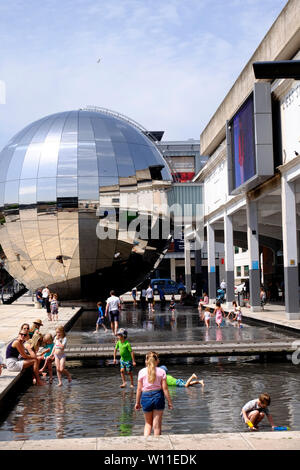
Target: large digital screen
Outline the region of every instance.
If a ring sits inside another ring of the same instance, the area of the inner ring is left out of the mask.
[[[256,174],[255,140],[254,133],[254,114],[253,93],[250,96],[231,121],[231,137],[233,180],[233,189],[235,189],[242,185]]]

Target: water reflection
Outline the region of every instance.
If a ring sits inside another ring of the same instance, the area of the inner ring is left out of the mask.
[[[161,310],[157,305],[155,312],[124,306],[121,312],[120,319],[120,327],[125,327],[128,331],[128,338],[132,343],[172,341],[229,341],[283,339],[287,337],[288,333],[265,326],[255,326],[244,323],[242,328],[238,328],[235,322],[226,320],[221,328],[217,328],[213,320],[209,329],[205,327],[204,321],[200,319],[197,309],[176,308],[174,312],[167,310]],[[70,345],[92,343],[107,343],[112,342],[111,336],[101,331],[97,334],[92,334],[97,317],[97,311],[85,311],[72,328],[68,335],[68,341]]]
[[[205,382],[205,386],[197,385],[188,388],[170,387],[170,392],[174,406],[174,410],[165,409],[163,423],[163,433],[182,434],[193,433],[241,432],[245,430],[239,414],[242,406],[249,400],[256,397],[263,391],[270,393],[272,399],[271,410],[275,424],[290,426],[293,431],[300,431],[300,398],[298,393],[300,385],[300,368],[291,364],[276,364],[226,363],[220,358],[214,358],[208,363],[199,365],[190,358],[181,364],[166,363],[173,377],[186,379],[195,372]],[[142,435],[144,422],[143,413],[134,411],[135,390],[120,390],[119,366],[93,368],[75,367],[72,371],[73,381],[71,385],[66,384],[61,388],[55,386],[56,379],[53,385],[39,388],[32,386],[18,398],[17,402],[7,419],[0,425],[0,440],[51,439],[86,437]],[[136,386],[138,372],[142,366],[134,368],[134,382]],[[269,430],[268,423],[263,420],[261,429],[265,431]]]

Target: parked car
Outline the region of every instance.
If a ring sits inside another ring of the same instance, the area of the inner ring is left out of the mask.
[[[185,286],[182,283],[178,283],[170,279],[152,279],[151,282],[151,286],[153,290],[154,294],[159,294],[160,289],[163,289],[164,293],[167,294],[180,294],[186,290]]]

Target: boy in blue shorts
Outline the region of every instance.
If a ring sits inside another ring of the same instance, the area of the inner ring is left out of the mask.
[[[116,353],[119,348],[121,358],[120,359],[120,370],[122,382],[120,386],[122,388],[126,387],[125,371],[129,374],[131,384],[129,388],[134,388],[133,378],[133,374],[132,372],[133,368],[136,364],[133,351],[130,343],[126,340],[127,336],[127,331],[121,327],[117,332],[117,336],[118,340],[115,346],[114,353],[114,357],[113,361],[116,365]]]
[[[166,371],[166,378],[167,384],[168,386],[187,387],[197,384],[201,384],[203,388],[204,384],[204,380],[198,380],[198,378],[196,374],[195,373],[186,381],[182,379],[177,379],[168,374],[168,370],[166,366],[163,366],[165,365],[159,367]]]
[[[102,307],[102,302],[98,302],[97,304],[98,312],[98,318],[96,324],[96,329],[94,333],[97,333],[100,325],[104,328],[105,332],[107,332],[107,329],[104,323],[104,313]]]

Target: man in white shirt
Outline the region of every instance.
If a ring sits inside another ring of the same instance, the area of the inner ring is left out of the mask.
[[[110,315],[111,329],[113,333],[116,337],[118,329],[119,325],[119,314],[121,305],[120,304],[120,298],[115,295],[115,291],[112,290],[110,293],[110,297],[107,299],[106,303],[105,316],[108,316],[108,312]]]
[[[153,313],[154,311],[153,304],[154,298],[153,294],[153,290],[150,284],[148,288],[146,291],[146,298],[148,302],[149,312],[151,309]]]
[[[50,294],[50,291],[47,285],[42,291],[42,295],[43,301],[42,307],[45,307]]]

